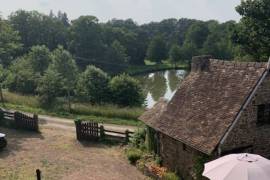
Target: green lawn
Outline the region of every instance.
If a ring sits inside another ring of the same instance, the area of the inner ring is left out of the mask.
[[[144,108],[123,108],[112,105],[93,105],[86,103],[80,103],[76,102],[72,103],[72,112],[69,112],[66,102],[59,102],[51,108],[47,109],[40,107],[37,97],[33,96],[26,96],[20,95],[6,91],[3,91],[6,108],[21,111],[32,113],[68,118],[73,119],[79,118],[85,120],[93,120],[98,122],[115,124],[122,125],[141,125],[142,123],[136,119],[144,112]],[[2,103],[0,106],[2,107]]]

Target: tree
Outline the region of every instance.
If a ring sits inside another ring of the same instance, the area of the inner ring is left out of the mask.
[[[66,93],[68,100],[69,110],[71,110],[71,93],[75,93],[73,91],[75,88],[77,77],[78,70],[74,59],[73,59],[71,54],[61,46],[57,46],[59,47],[57,49],[53,51],[53,57],[52,62],[49,66],[49,69],[54,72],[58,74],[61,78],[62,88]]]
[[[144,100],[142,89],[137,80],[125,74],[120,75],[116,76],[110,81],[110,88],[111,90],[113,103],[117,104],[121,106],[140,106],[143,104]]]
[[[37,82],[40,77],[39,74],[35,73],[35,72],[31,65],[26,56],[19,58],[13,62],[9,69],[10,71],[6,79],[6,83],[5,83],[7,87],[10,91],[16,92],[24,94],[34,94],[37,86]]]
[[[185,36],[185,41],[184,43],[192,44],[193,45],[197,48],[199,49],[203,47],[203,43],[204,43],[207,37],[209,32],[207,24],[203,22],[197,22],[193,24],[192,24],[189,28]]]
[[[7,74],[5,70],[1,64],[0,65],[0,100],[4,107],[4,101],[2,89],[3,85],[4,82]]]
[[[161,61],[167,58],[167,54],[166,45],[164,41],[162,36],[158,35],[159,36],[154,37],[149,46],[147,52],[147,58],[152,61],[154,62],[161,63]]]
[[[176,68],[176,63],[180,61],[181,59],[181,48],[177,45],[176,44],[172,46],[169,53],[170,59],[170,61],[174,63]]]
[[[51,63],[52,59],[52,55],[48,48],[46,46],[42,45],[43,46],[33,46],[27,56],[28,60],[29,60],[29,64],[32,66],[34,71],[43,75],[43,74],[48,67],[49,63]]]
[[[101,27],[99,26],[97,17],[91,16],[82,16],[77,19],[73,21],[72,20],[72,25],[70,29],[71,39],[71,41],[69,47],[70,51],[77,57],[81,57],[85,58],[83,62],[78,61],[78,65],[81,67],[85,67],[90,64],[99,60],[102,59],[104,51],[104,45],[102,41]]]
[[[53,15],[49,16],[40,13],[36,11],[29,11],[19,10],[9,15],[9,20],[14,29],[18,31],[22,41],[24,45],[24,53],[30,50],[31,47],[37,45],[45,45],[51,50],[55,49],[59,45],[67,46],[68,34],[68,30],[65,24],[60,20]]]
[[[21,49],[22,45],[20,42],[20,37],[17,31],[13,30],[13,29],[8,23],[0,18],[0,64],[1,64],[5,67],[6,67],[11,64],[12,60],[13,60],[20,49]]]
[[[99,104],[107,102],[109,98],[109,78],[107,74],[100,69],[93,66],[87,66],[86,70],[80,75],[77,85],[77,95],[83,99],[89,101],[94,104],[95,103]]]
[[[129,58],[126,53],[126,50],[124,46],[122,46],[122,45],[119,41],[115,40],[111,45],[108,51],[108,55],[107,58],[111,60],[107,60],[110,62],[111,61],[112,63],[119,64],[126,64],[128,62]]]
[[[59,95],[62,90],[62,78],[59,73],[58,73],[54,71],[50,68],[47,69],[44,74],[41,78],[38,84],[37,90],[42,107],[43,106],[49,106],[54,102],[56,97]]]
[[[264,61],[268,59],[270,50],[270,18],[269,20],[270,12],[270,5],[268,0],[248,0],[242,1],[240,5],[236,7],[236,10],[242,17],[236,30],[235,34],[233,38],[236,43],[240,44],[247,54],[251,55],[259,61]]]

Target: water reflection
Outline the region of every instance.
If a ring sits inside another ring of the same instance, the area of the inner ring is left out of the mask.
[[[145,102],[148,108],[150,108],[158,101],[160,97],[163,97],[167,99],[171,99],[175,92],[177,88],[178,87],[185,76],[187,74],[185,70],[170,70],[166,71],[162,71],[153,73],[151,73],[145,75],[141,75],[136,77],[141,83],[143,87],[146,99]]]

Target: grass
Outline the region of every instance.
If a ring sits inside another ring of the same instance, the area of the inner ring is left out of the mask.
[[[186,64],[179,64],[181,63],[176,64],[176,66],[167,61],[163,61],[162,64],[157,64],[147,60],[145,60],[145,64],[147,65],[137,66],[131,66],[126,70],[126,74],[127,73],[131,75],[135,75],[140,74],[153,72],[158,71],[173,69],[187,69],[188,67],[188,65]]]
[[[86,103],[72,103],[72,111],[69,113],[67,105],[65,102],[58,103],[49,109],[45,109],[40,106],[37,96],[26,96],[13,93],[6,91],[3,92],[6,108],[10,109],[43,115],[47,115],[60,117],[73,119],[92,120],[101,123],[106,123],[122,125],[132,125],[139,126],[143,124],[136,119],[143,113],[144,109],[142,108],[122,108],[112,105],[93,105]]]

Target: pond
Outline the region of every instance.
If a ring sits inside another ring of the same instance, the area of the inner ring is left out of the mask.
[[[187,70],[165,70],[167,71],[162,71],[140,75],[136,76],[135,78],[139,80],[142,84],[146,99],[145,98],[145,103],[148,109],[149,108],[150,108],[162,97],[169,100],[171,99],[182,81],[187,74]]]

